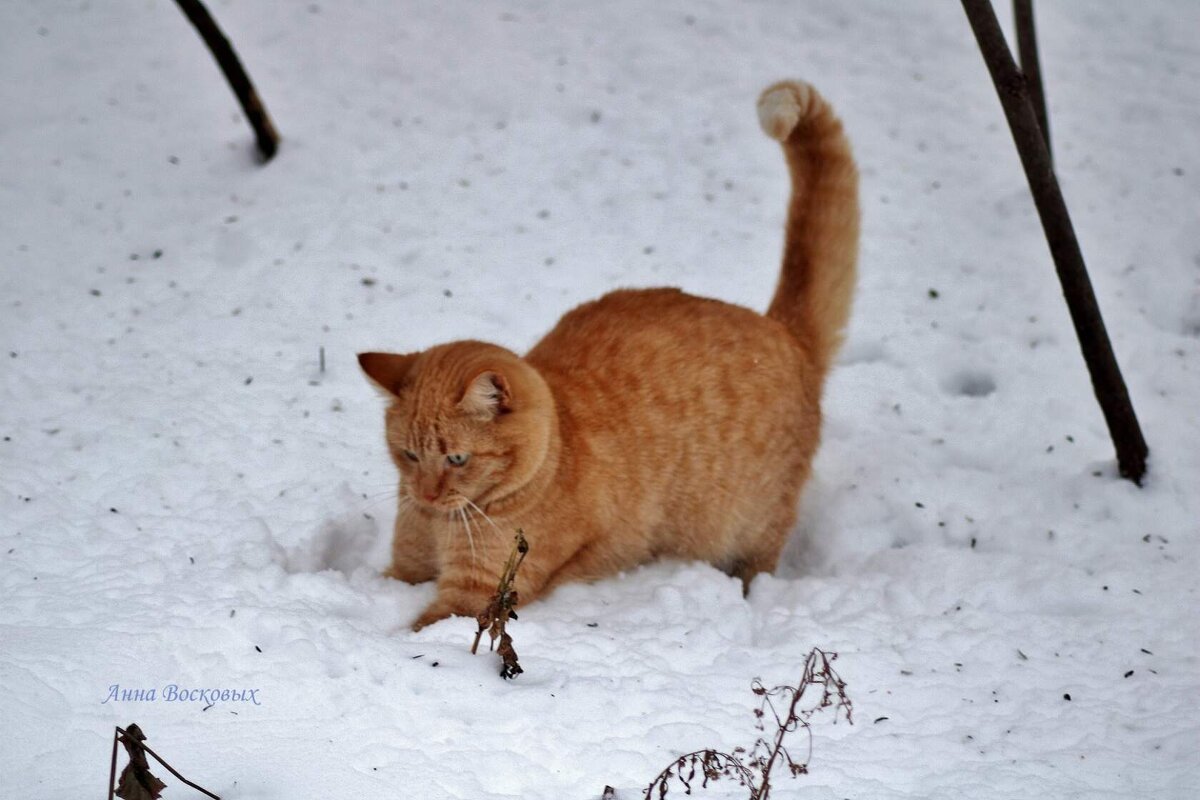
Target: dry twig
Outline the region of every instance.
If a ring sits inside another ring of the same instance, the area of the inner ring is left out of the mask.
[[[518,662],[511,636],[505,631],[508,619],[518,619],[515,610],[519,600],[515,584],[516,573],[529,549],[522,530],[518,530],[515,537],[514,546],[501,575],[497,590],[488,605],[476,617],[479,626],[470,653],[475,654],[484,631],[488,632],[490,639],[489,651],[495,649],[502,659],[501,678],[510,679],[523,672]]]
[[[181,782],[215,800],[220,800],[219,796],[186,779],[144,743],[147,738],[137,724],[130,724],[125,730],[115,726],[113,750],[110,771],[108,799],[113,800],[114,795],[125,800],[158,800],[166,785],[150,772],[146,755],[151,756]],[[121,774],[119,784],[113,789],[116,776],[117,747],[118,742],[125,747],[130,760]]]
[[[760,736],[749,753],[743,748],[735,748],[732,754],[711,749],[697,751],[680,756],[658,774],[645,790],[644,800],[666,798],[672,779],[684,787],[684,794],[691,794],[693,782],[699,777],[701,788],[722,777],[735,779],[749,791],[748,800],[769,800],[773,767],[785,763],[793,776],[807,773],[812,750],[811,716],[826,708],[833,707],[835,723],[839,712],[845,712],[847,721],[853,724],[851,699],[845,694],[846,684],[830,666],[838,655],[813,648],[806,659],[799,686],[779,686],[768,690],[757,678],[752,684],[752,691],[762,700],[755,712],[758,729],[765,731],[768,710],[776,725],[771,740]],[[807,734],[807,753],[801,761],[796,761],[784,744],[785,736],[799,728]],[[820,687],[820,698],[808,706],[800,706],[809,687]],[[786,701],[786,715],[780,715],[775,700]]]
[[[277,151],[280,137],[262,101],[231,44],[200,0],[175,0],[180,8],[199,33],[217,62],[239,102],[255,134],[257,145],[264,162],[269,161]]]

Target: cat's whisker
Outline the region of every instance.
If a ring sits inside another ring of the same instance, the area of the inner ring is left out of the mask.
[[[462,507],[454,509],[463,525],[471,551],[472,567],[473,572],[477,566],[477,560],[476,549],[473,535],[465,514]]]
[[[395,494],[398,490],[398,486],[397,482],[393,481],[386,484],[373,485],[364,487],[367,491],[362,493],[367,497],[375,497],[381,494]]]
[[[468,506],[460,506],[460,510],[462,511],[463,521],[467,523],[467,529],[476,533],[482,533],[482,531],[476,531],[473,523],[474,513],[470,510]],[[486,546],[488,554],[493,551],[493,547],[494,537],[485,537],[479,541]]]
[[[505,537],[503,532],[494,522],[488,514],[472,501],[464,496],[464,501],[484,518],[499,537],[502,542]]]
[[[502,549],[511,545],[511,542],[505,541],[502,535],[502,531],[493,524],[486,528],[476,520],[475,513],[468,507],[466,509],[467,513],[478,533],[487,535],[488,548],[494,553],[498,548]]]
[[[411,503],[413,498],[404,491],[404,484],[392,481],[385,485],[376,485],[368,488],[373,488],[378,491],[366,492],[359,492],[361,499],[361,509],[373,510],[385,503],[395,501],[401,509]]]
[[[363,500],[359,505],[359,509],[365,511],[373,511],[385,505],[392,503],[398,503],[398,507],[402,509],[405,505],[403,497],[395,494],[391,496],[385,496],[369,500]]]
[[[482,536],[480,540],[487,548],[487,552],[491,553],[495,547],[493,542],[496,542],[496,535],[490,530],[485,531],[484,528],[480,527],[478,533],[482,534],[486,533],[488,536]],[[475,518],[475,512],[471,510],[469,505],[463,505],[462,510],[469,522],[474,524]],[[475,530],[475,525],[472,524],[472,530]]]

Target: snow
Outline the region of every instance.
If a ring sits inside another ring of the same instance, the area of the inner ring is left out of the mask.
[[[815,718],[811,774],[777,781],[775,795],[826,798],[1192,797],[1200,783],[1197,575],[1200,525],[1200,233],[1195,176],[1200,175],[1200,6],[1187,0],[1037,6],[1056,166],[1153,457],[1143,489],[1120,479],[1008,132],[960,7],[952,3],[592,3],[209,3],[242,56],[285,140],[274,163],[256,166],[250,133],[209,56],[172,2],[9,2],[0,7],[0,362],[0,597],[0,773],[7,793],[44,799],[100,793],[114,725],[139,722],[154,748],[187,776],[230,800],[336,797],[597,798],[606,783],[629,799],[678,753],[753,743],[751,679],[794,684],[810,647],[833,649],[855,705],[855,725]],[[456,338],[481,338],[524,350],[572,306],[618,286],[670,285],[762,309],[775,283],[787,182],[779,148],[759,132],[753,102],[763,85],[793,75],[813,81],[843,115],[863,171],[864,226],[860,284],[849,339],[825,392],[825,440],[780,574],[761,577],[745,600],[734,580],[703,564],[657,563],[591,586],[569,586],[525,608],[510,628],[526,674],[501,682],[495,656],[468,654],[475,623],[459,619],[408,632],[433,589],[384,580],[395,480],[381,440],[381,402],[356,369],[360,349],[412,350]],[[257,690],[258,702],[166,702],[167,685]],[[112,685],[158,692],[155,701],[105,701]],[[198,797],[159,770],[169,797]]]

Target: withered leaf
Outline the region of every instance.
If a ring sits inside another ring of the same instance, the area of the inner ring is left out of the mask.
[[[122,772],[115,794],[123,800],[158,800],[166,785],[150,772],[144,748],[141,743],[147,738],[136,724],[130,724],[119,740],[126,750],[130,760]]]

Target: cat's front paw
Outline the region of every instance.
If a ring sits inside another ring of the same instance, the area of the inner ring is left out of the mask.
[[[412,630],[417,631],[426,626],[452,616],[457,616],[474,619],[489,606],[490,594],[486,589],[479,587],[468,589],[454,587],[449,591],[442,585],[438,595],[412,625]]]
[[[405,562],[395,561],[382,573],[383,577],[401,581],[414,585],[427,582],[436,579],[436,572],[430,569],[424,568]]]
[[[435,623],[453,616],[466,616],[466,615],[445,604],[435,601],[423,611],[411,625],[411,629],[415,632]]]
[[[432,613],[431,610],[426,610],[410,625],[412,632],[418,632],[427,626],[446,618],[451,615],[448,612],[444,613]]]

